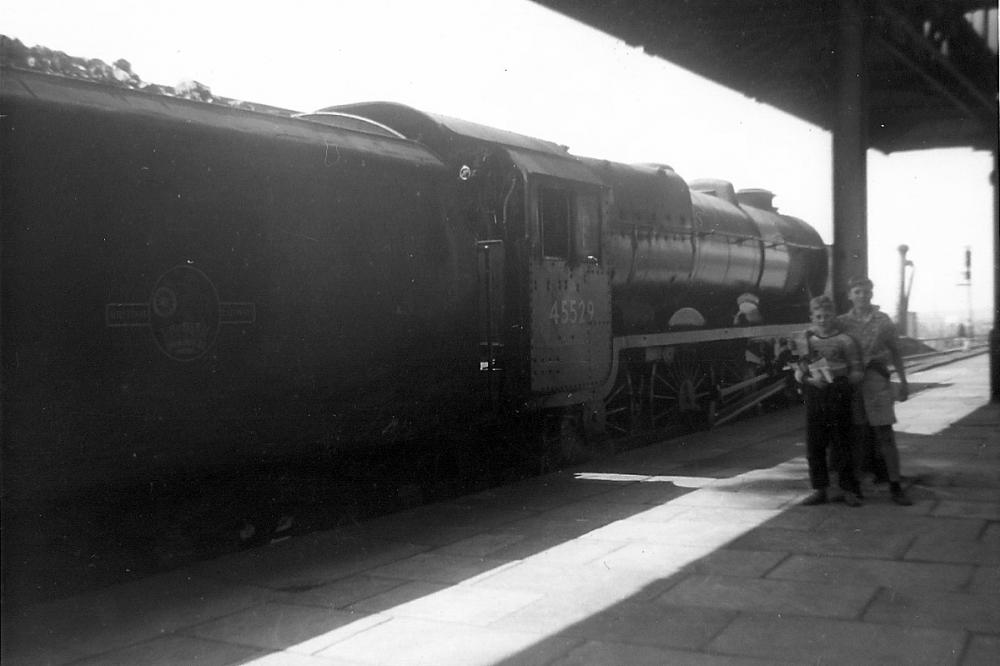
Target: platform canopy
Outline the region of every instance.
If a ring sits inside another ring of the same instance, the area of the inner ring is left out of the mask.
[[[834,130],[838,91],[837,34],[841,0],[534,0],[542,5],[618,38],[688,70],[828,130]],[[996,49],[996,0],[854,0],[865,17],[864,73],[867,102],[865,126],[868,146],[887,152],[952,146],[996,151],[998,72]]]

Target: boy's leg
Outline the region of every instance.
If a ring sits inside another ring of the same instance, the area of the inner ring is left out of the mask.
[[[844,502],[850,506],[856,507],[861,505],[860,475],[860,443],[855,436],[855,429],[852,424],[852,390],[845,380],[831,387],[832,398],[835,402],[832,406],[834,410],[830,431],[832,455],[830,461],[836,461],[835,470],[837,474],[839,487],[844,491]]]
[[[898,450],[895,441],[893,429],[891,425],[872,426],[877,447],[885,464],[887,479],[891,482],[899,482],[901,478],[900,475],[900,462]]]
[[[808,464],[810,484],[815,491],[801,503],[807,505],[826,503],[826,494],[829,483],[829,474],[827,462],[828,448],[827,443],[828,429],[823,391],[810,387],[806,387],[805,394],[807,423],[806,432],[807,460]]]
[[[885,377],[873,369],[867,369],[862,383],[855,388],[856,403],[862,414],[861,420],[854,422],[866,424],[864,443],[861,453],[862,457],[861,467],[864,472],[873,474],[875,483],[885,483],[890,480],[877,429],[872,423],[889,423],[885,419],[890,418],[886,411],[886,391],[891,396],[891,387]],[[875,413],[869,414],[868,409],[874,409]],[[889,402],[891,406],[891,397],[888,397]]]
[[[873,474],[876,483],[887,483],[890,479],[890,475],[888,469],[888,463],[880,445],[879,436],[875,430],[881,426],[867,426],[865,436],[865,446],[860,455],[863,455],[866,462],[867,471]]]
[[[810,428],[807,428],[807,458],[809,470],[810,485],[814,489],[826,489],[829,485],[829,471],[827,461],[827,445],[822,427],[816,427],[813,432],[809,432]]]
[[[882,456],[885,461],[887,474],[890,485],[890,491],[894,502],[906,506],[913,504],[901,486],[901,478],[899,453],[896,444],[893,429],[891,425],[873,427]]]

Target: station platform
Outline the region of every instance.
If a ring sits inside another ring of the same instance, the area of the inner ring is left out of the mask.
[[[897,405],[897,434],[912,507],[893,504],[886,486],[865,485],[865,506],[853,509],[840,502],[810,507],[798,506],[808,489],[802,408],[769,414],[635,450],[548,476],[383,517],[343,529],[302,536],[95,592],[4,612],[3,665],[42,664],[479,665],[844,663],[849,664],[1000,664],[1000,405],[988,402],[988,357],[983,355],[911,375],[911,399]]]

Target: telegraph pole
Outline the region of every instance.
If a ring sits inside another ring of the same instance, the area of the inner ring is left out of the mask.
[[[967,295],[967,319],[966,334],[968,338],[972,338],[974,334],[973,325],[973,311],[971,271],[971,247],[967,246],[965,250],[965,268],[963,274],[963,282],[958,286],[965,286]]]
[[[996,148],[998,135],[994,134],[993,167],[990,177],[993,193],[993,238],[994,286],[992,327],[989,334],[990,364],[990,397],[992,402],[1000,404],[1000,181],[1000,151]]]
[[[909,249],[908,245],[902,243],[898,248],[900,259],[899,291],[897,303],[897,316],[896,325],[899,336],[908,336],[908,295],[906,287],[906,268],[908,265],[912,266],[912,262],[906,260],[906,255]]]

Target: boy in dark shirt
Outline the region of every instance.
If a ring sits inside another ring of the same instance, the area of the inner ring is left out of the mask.
[[[811,327],[807,330],[805,358],[796,367],[795,378],[803,387],[807,421],[807,454],[810,482],[814,492],[801,502],[809,506],[828,502],[827,488],[830,482],[828,464],[829,456],[836,462],[839,485],[844,492],[844,501],[849,507],[861,506],[859,479],[855,469],[857,462],[851,435],[852,419],[851,403],[853,386],[863,379],[863,369],[859,348],[856,341],[837,327],[834,302],[827,296],[818,296],[810,302]]]

